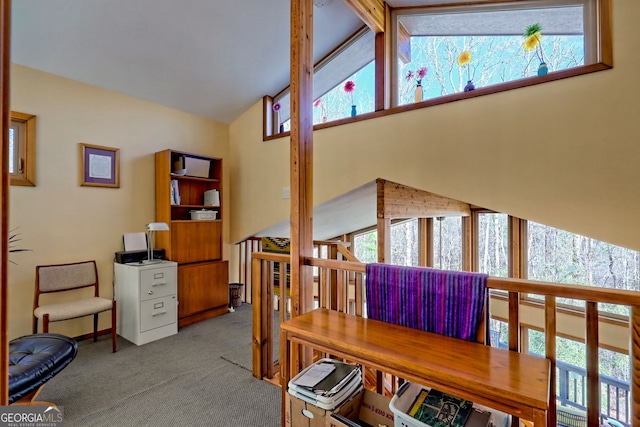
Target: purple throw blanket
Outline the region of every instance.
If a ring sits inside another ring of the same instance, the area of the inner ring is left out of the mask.
[[[486,280],[489,275],[467,272],[438,270],[424,267],[410,267],[382,264],[366,264],[366,295],[367,317],[373,319],[470,341],[477,341],[477,332],[482,320],[486,296]]]

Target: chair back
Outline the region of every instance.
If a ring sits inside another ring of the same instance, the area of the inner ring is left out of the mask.
[[[94,286],[95,288],[95,296],[99,296],[99,287],[97,269],[95,261],[86,261],[76,263],[36,266],[36,295],[40,293],[56,292],[80,288]]]

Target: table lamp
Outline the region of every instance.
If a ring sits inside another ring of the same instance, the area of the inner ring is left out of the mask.
[[[161,222],[154,222],[152,223],[146,224],[147,238],[147,251],[148,251],[146,264],[147,263],[161,262],[162,260],[153,261],[153,252],[155,245],[155,231],[168,231],[169,227],[167,223]]]

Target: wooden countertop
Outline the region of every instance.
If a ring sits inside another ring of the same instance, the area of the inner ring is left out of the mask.
[[[542,425],[548,408],[550,372],[550,360],[404,327],[324,309],[317,309],[280,324],[289,340],[339,356],[405,379],[425,385],[528,420],[533,420],[536,425]]]

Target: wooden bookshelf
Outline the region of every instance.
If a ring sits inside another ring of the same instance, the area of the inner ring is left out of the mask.
[[[163,233],[156,233],[156,245],[165,249],[168,258],[178,263],[178,323],[180,327],[223,314],[228,312],[228,261],[222,259],[222,159],[173,150],[166,150],[155,153],[155,221],[168,223],[171,231]],[[217,220],[199,220],[191,219],[191,211],[204,209],[216,212]],[[216,206],[205,206],[205,191],[218,190],[220,203]],[[195,172],[202,176],[190,176],[189,162],[197,161],[198,166],[209,165]],[[185,175],[176,175],[177,168],[183,169],[187,166]],[[172,194],[172,186],[177,187],[179,199]]]

